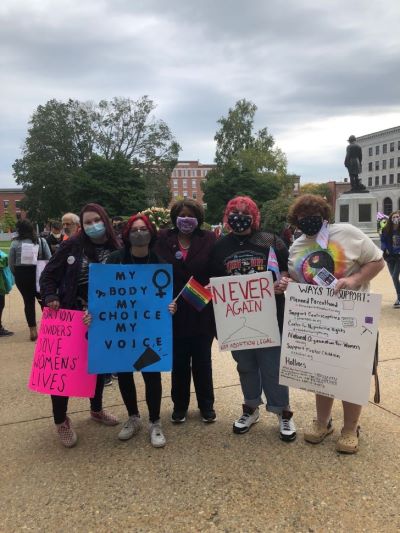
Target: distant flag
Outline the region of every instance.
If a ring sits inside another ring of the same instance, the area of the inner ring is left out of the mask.
[[[274,248],[271,246],[269,250],[268,260],[267,265],[267,270],[269,270],[275,273],[277,281],[279,281],[281,277],[279,269],[279,266]]]
[[[186,302],[193,306],[197,311],[201,312],[212,299],[212,294],[209,290],[204,287],[192,277],[191,277],[182,290],[175,299],[176,301],[179,296],[182,296]]]

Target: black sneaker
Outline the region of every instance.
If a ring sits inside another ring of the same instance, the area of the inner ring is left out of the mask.
[[[202,410],[200,411],[202,419],[203,422],[208,423],[212,423],[216,421],[216,414],[214,410],[212,409],[208,409],[210,410]]]
[[[177,424],[184,423],[186,420],[186,411],[176,411],[174,410],[171,416],[171,420],[172,422]]]
[[[397,299],[393,305],[394,308],[400,308],[400,301]]]
[[[14,332],[12,332],[8,330],[7,331],[4,327],[0,327],[0,337],[5,336],[10,336],[14,335]]]
[[[104,378],[104,386],[111,386],[113,382],[112,383],[112,379],[111,376],[107,377]]]

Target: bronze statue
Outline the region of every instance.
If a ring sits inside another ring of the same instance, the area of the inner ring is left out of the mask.
[[[348,138],[349,145],[347,146],[345,159],[344,164],[348,170],[349,175],[351,184],[351,189],[348,193],[357,192],[368,192],[365,186],[361,182],[358,176],[361,172],[362,168],[361,166],[362,160],[362,150],[360,146],[356,141],[356,137],[354,135],[350,135],[349,140]]]

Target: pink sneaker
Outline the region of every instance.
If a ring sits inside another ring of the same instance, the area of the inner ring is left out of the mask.
[[[74,447],[77,442],[77,436],[75,432],[72,428],[70,419],[67,416],[66,419],[62,424],[56,424],[57,432],[59,436],[61,442],[65,447],[70,448]]]
[[[113,415],[105,410],[102,410],[98,412],[92,411],[90,411],[90,415],[91,419],[95,421],[103,424],[109,426],[114,426],[119,424],[119,420]]]

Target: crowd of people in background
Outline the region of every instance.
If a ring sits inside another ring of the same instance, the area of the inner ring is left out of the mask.
[[[305,258],[320,247],[316,240],[322,227],[326,227],[329,235],[325,266],[338,280],[338,288],[367,291],[370,280],[383,268],[382,251],[392,277],[397,297],[394,307],[400,307],[400,211],[392,212],[381,234],[381,251],[358,229],[348,224],[329,224],[331,216],[329,206],[321,196],[303,195],[294,202],[289,213],[288,222],[281,236],[261,230],[260,212],[255,201],[245,196],[233,198],[226,206],[222,225],[216,226],[217,231],[204,230],[204,207],[193,199],[178,200],[170,208],[171,228],[158,231],[145,214],[135,213],[127,221],[118,215],[111,219],[102,207],[94,203],[85,205],[79,215],[67,212],[61,220],[52,222],[45,236],[38,236],[29,220],[20,220],[17,225],[17,234],[10,247],[8,263],[24,302],[25,315],[32,342],[37,338],[35,299],[43,307],[88,310],[88,264],[155,264],[162,262],[172,264],[175,298],[192,276],[205,287],[211,277],[251,274],[266,271],[270,247],[276,252],[280,275],[273,272],[278,324],[282,332],[286,288],[290,281],[312,284],[313,280]],[[171,422],[182,425],[186,420],[190,402],[190,386],[193,381],[200,418],[206,425],[216,421],[211,349],[216,333],[212,305],[199,312],[183,300],[169,304],[169,311],[173,316],[173,364],[171,380]],[[245,434],[260,418],[260,408],[265,394],[267,411],[277,416],[279,439],[290,442],[296,439],[296,428],[287,387],[279,384],[280,346],[248,350],[233,350],[232,356],[236,363],[243,397],[241,414],[233,421],[233,433]],[[163,447],[166,441],[161,422],[162,379],[160,372],[143,372],[149,418],[150,443],[155,447]],[[134,377],[130,371],[116,374],[122,399],[127,411],[127,419],[118,434],[120,440],[129,440],[142,428],[142,421],[139,413]],[[316,418],[304,434],[305,441],[317,444],[334,430],[331,415],[333,399],[316,394]],[[340,452],[355,453],[358,449],[360,406],[343,401],[344,423],[336,448]],[[76,444],[77,437],[67,413],[68,398],[52,395],[51,399],[56,430],[63,445],[70,448]],[[119,423],[114,415],[103,409],[102,401],[104,385],[111,382],[111,375],[98,375],[95,394],[90,401],[90,418],[109,427]],[[36,251],[38,259],[46,263],[40,278],[40,292],[37,286],[36,265],[23,262],[28,248]],[[335,263],[329,251],[329,245],[339,246],[343,253],[340,265]],[[4,290],[0,292],[0,336],[13,334],[1,325],[1,316],[4,306]],[[86,312],[85,322],[90,328],[91,318]]]

